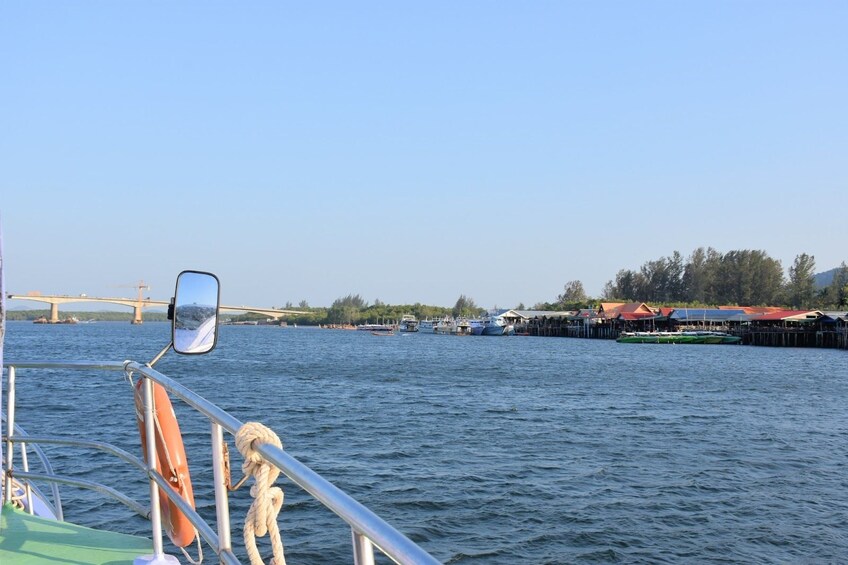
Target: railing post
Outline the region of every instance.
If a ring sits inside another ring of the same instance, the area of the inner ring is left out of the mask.
[[[224,465],[224,446],[223,429],[221,425],[211,421],[211,432],[214,482],[219,548],[219,552],[232,549],[227,483]]]
[[[153,401],[153,380],[144,375],[143,380],[144,417],[147,465],[149,477],[149,484],[151,508],[151,526],[152,530],[153,554],[154,559],[160,559],[163,555],[163,546],[158,486],[152,477],[152,472],[157,470],[156,434],[155,427]]]
[[[14,454],[13,443],[13,434],[15,418],[15,367],[9,365],[7,375],[7,388],[8,392],[6,416],[7,426],[7,438],[5,454],[6,458],[5,479],[5,503],[11,502],[12,498],[12,474]]]
[[[32,492],[32,488],[29,481],[25,481],[25,492],[27,508],[30,515],[34,515]],[[28,462],[25,442],[20,442],[21,458],[21,463],[24,472],[29,472]]]
[[[369,539],[365,536],[353,529],[352,530],[352,536],[354,559],[354,565],[375,565],[374,556],[373,545]]]

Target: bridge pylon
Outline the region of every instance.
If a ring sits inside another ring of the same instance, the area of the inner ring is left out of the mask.
[[[137,289],[137,300],[133,307],[133,318],[131,321],[132,324],[143,324],[142,309],[144,303],[143,292],[145,290],[150,290],[150,285],[141,280],[137,284],[131,285],[120,285],[120,286],[133,288]]]

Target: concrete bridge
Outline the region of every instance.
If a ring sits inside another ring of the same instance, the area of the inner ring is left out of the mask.
[[[147,299],[92,297],[85,295],[74,296],[66,295],[45,295],[30,293],[26,295],[7,294],[7,298],[13,300],[25,300],[50,304],[50,323],[59,323],[59,305],[68,303],[91,302],[116,304],[133,307],[133,324],[139,324],[143,323],[142,308],[168,306],[171,301],[162,301]],[[242,306],[237,307],[229,306],[221,306],[220,311],[237,312],[252,312],[268,316],[276,320],[287,315],[305,314],[307,312],[288,310]]]

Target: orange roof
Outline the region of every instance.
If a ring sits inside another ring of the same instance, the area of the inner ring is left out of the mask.
[[[639,314],[638,316],[625,319],[634,319],[649,316],[653,316],[654,312],[644,303],[601,303],[598,316],[609,319],[616,318],[623,314]]]
[[[612,302],[601,302],[598,311],[598,316],[601,318],[607,318],[611,319],[616,317],[618,313],[619,308],[624,305],[624,303]]]
[[[647,313],[653,315],[653,311],[644,303],[629,303],[622,306],[619,310],[620,313]]]
[[[653,312],[648,313],[644,312],[621,312],[618,317],[624,320],[636,320],[653,317]]]

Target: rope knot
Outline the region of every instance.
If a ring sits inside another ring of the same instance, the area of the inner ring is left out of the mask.
[[[257,422],[247,422],[239,429],[235,437],[236,447],[245,459],[242,468],[245,475],[253,476],[255,483],[251,488],[250,493],[254,500],[246,516],[244,527],[244,542],[252,565],[259,565],[263,563],[256,545],[255,536],[262,537],[268,533],[273,547],[274,565],[285,565],[282,543],[277,522],[277,516],[282,506],[284,497],[282,489],[271,486],[280,474],[280,470],[265,461],[255,447],[257,443],[267,443],[282,449],[282,443],[277,435],[267,427]]]

